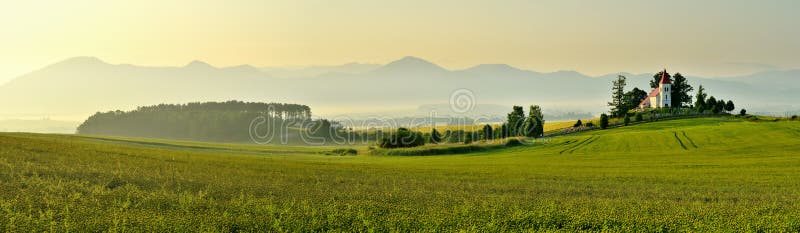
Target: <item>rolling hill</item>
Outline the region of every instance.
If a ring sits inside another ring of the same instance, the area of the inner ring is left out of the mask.
[[[0,134],[0,230],[13,231],[379,231],[415,230],[420,231],[690,231],[747,231],[790,232],[800,230],[800,174],[798,157],[800,129],[799,121],[749,122],[725,118],[700,118],[659,122],[552,138],[531,145],[473,154],[418,157],[366,156],[362,147],[358,156],[329,156],[324,153],[338,147],[305,147],[220,144],[142,139],[11,133]]]

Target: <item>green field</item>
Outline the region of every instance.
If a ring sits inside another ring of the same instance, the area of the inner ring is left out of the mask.
[[[800,231],[800,121],[751,122],[725,118],[701,118],[658,122],[576,134],[537,141],[530,145],[471,154],[432,156],[378,156],[361,153],[357,156],[324,156],[332,147],[305,147],[220,144],[60,135],[0,133],[0,231],[145,231],[149,232],[182,231],[500,231],[548,230],[552,231],[603,230],[632,231]]]

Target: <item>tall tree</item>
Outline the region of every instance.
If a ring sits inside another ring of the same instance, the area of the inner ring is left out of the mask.
[[[524,111],[522,106],[513,106],[512,112],[508,114],[507,119],[507,124],[510,137],[511,136],[521,136],[523,135],[522,131],[525,118]]]
[[[524,136],[529,137],[536,137],[537,133],[536,135],[535,129],[537,125],[537,121],[535,117],[529,116],[525,119],[523,127],[524,131]]]
[[[658,88],[661,79],[662,73],[665,71],[660,71],[653,76],[653,80],[650,81],[650,87],[653,89]],[[666,73],[666,78],[670,79],[671,81],[671,75],[668,73]]]
[[[525,121],[524,127],[526,136],[531,137],[540,137],[543,133],[543,125],[544,123],[543,114],[540,106],[536,105],[531,105],[529,109],[529,114]]]
[[[616,80],[612,81],[612,101],[607,104],[612,108],[610,109],[612,116],[620,116],[629,110],[624,106],[624,88],[626,84],[626,76],[619,75]]]
[[[706,101],[707,93],[706,95],[705,90],[701,84],[698,88],[698,92],[696,94],[695,103],[695,107],[698,111],[702,111],[707,110]]]
[[[493,131],[492,126],[488,124],[486,124],[485,126],[484,124],[483,130],[484,140],[488,140],[486,141],[493,139],[494,134]]]
[[[671,91],[671,101],[670,106],[677,107],[682,107],[691,104],[691,97],[689,94],[689,92],[693,91],[693,86],[689,85],[687,79],[679,73],[676,73],[673,77],[671,88],[670,93]]]
[[[430,139],[430,143],[434,144],[438,144],[438,143],[442,142],[442,137],[440,133],[434,128],[433,127],[431,132]]]

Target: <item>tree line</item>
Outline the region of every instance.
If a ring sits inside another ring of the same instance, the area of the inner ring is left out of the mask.
[[[250,130],[280,134],[287,130],[279,130],[277,126],[295,126],[301,128],[310,125],[316,127],[330,127],[330,121],[318,122],[311,120],[311,110],[308,106],[297,104],[228,101],[226,102],[198,102],[183,104],[162,104],[140,107],[130,111],[117,111],[98,112],[91,116],[78,127],[77,134],[85,134],[159,138],[189,140],[235,142],[251,141]],[[268,118],[271,124],[260,124],[257,129],[251,129],[251,122],[259,117]]]
[[[433,126],[430,133],[415,132],[406,128],[402,128],[388,133],[377,132],[378,144],[381,148],[393,148],[414,147],[427,144],[460,143],[468,144],[477,141],[485,140],[504,139],[510,137],[525,137],[538,138],[544,136],[544,120],[541,107],[537,105],[531,105],[526,116],[523,106],[513,106],[512,111],[508,113],[506,121],[498,126],[494,127],[490,124],[485,124],[478,130],[471,131],[461,130],[446,130],[442,133]],[[362,137],[370,138],[366,134]]]

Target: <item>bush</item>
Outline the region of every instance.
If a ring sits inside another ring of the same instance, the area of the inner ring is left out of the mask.
[[[505,146],[508,147],[518,146],[522,145],[522,143],[519,139],[513,138],[506,141]]]
[[[798,116],[796,115],[794,115],[790,118],[793,120],[797,120]]]
[[[594,123],[592,122],[588,122],[584,125],[587,127],[591,127],[589,128],[594,127]]]
[[[413,132],[405,128],[399,128],[398,130],[382,138],[379,143],[379,147],[384,148],[400,148],[413,147],[420,146],[425,144],[425,140],[423,134],[418,132]]]
[[[608,128],[609,124],[609,119],[608,115],[604,114],[602,114],[600,118],[600,127],[601,129],[605,129]]]
[[[332,152],[333,154],[338,155],[344,156],[351,155],[356,155],[358,154],[357,150],[350,148],[341,148],[339,149],[334,149]]]
[[[572,126],[575,128],[581,127],[583,124],[581,120],[580,119]]]
[[[624,125],[627,126],[629,125],[631,119],[630,118],[627,114],[624,118]]]
[[[636,122],[640,122],[643,121],[643,115],[640,113],[636,113],[635,116],[635,120]]]

